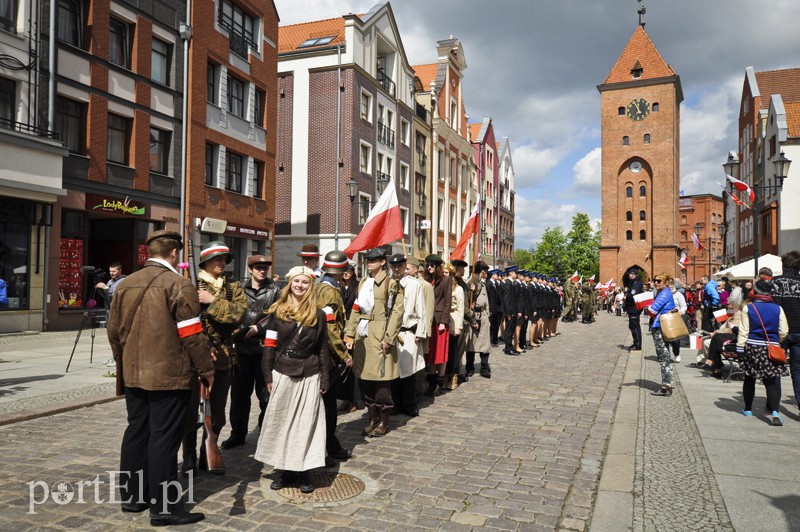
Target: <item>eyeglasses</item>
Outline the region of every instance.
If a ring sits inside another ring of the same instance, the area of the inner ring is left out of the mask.
[[[654,282],[657,283],[662,283],[663,281],[663,279],[654,279]]]

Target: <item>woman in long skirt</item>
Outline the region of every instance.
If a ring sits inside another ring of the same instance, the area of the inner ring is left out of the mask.
[[[326,440],[326,423],[322,396],[329,387],[329,360],[325,313],[316,308],[316,292],[313,284],[314,272],[303,265],[291,269],[286,276],[287,285],[282,291],[278,300],[268,311],[270,318],[267,324],[262,367],[270,398],[255,455],[256,459],[272,466],[281,473],[272,483],[271,488],[277,490],[297,482],[302,493],[311,493],[314,489],[307,471],[325,466]]]

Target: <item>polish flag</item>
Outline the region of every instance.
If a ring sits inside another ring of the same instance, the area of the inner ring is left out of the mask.
[[[576,270],[571,278],[571,281],[574,282],[578,282],[579,280],[579,274],[577,270]]]
[[[704,249],[704,248],[697,234],[696,233],[692,233],[691,238],[696,250],[701,251]]]
[[[352,258],[356,252],[370,249],[403,239],[404,235],[400,210],[394,182],[392,178],[372,209],[362,229],[356,237],[344,251],[348,258]]]
[[[703,337],[699,334],[691,334],[689,337],[689,349],[698,350],[702,350],[702,343]]]
[[[688,256],[684,253],[682,253],[680,259],[678,262],[679,266],[680,264],[681,269],[686,269],[689,260]]]
[[[481,203],[480,196],[478,196],[474,209],[466,223],[460,239],[450,256],[450,260],[456,259],[463,260],[467,245],[473,236],[478,233],[480,225],[479,224],[479,219]]]
[[[726,322],[729,318],[728,313],[726,309],[720,309],[713,312],[714,319],[718,322],[722,323]]]
[[[595,280],[595,276],[594,274],[589,278],[589,282],[594,282]]]
[[[727,174],[726,177],[733,187],[738,190],[742,192],[746,192],[750,199],[751,203],[755,201],[755,192],[746,183],[735,178]]]
[[[634,301],[637,309],[640,310],[645,308],[652,304],[654,300],[652,292],[647,291],[634,296]]]

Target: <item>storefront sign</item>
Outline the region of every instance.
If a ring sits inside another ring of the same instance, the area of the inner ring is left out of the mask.
[[[220,234],[225,232],[227,224],[227,221],[208,217],[203,218],[200,224],[200,230],[203,232]]]
[[[132,200],[127,196],[123,199],[88,193],[86,193],[85,208],[90,211],[101,212],[106,212],[126,216],[132,216],[146,218],[148,217],[148,206],[143,202]]]
[[[269,240],[270,236],[270,232],[266,229],[249,226],[228,223],[224,234],[226,235],[257,240]]]

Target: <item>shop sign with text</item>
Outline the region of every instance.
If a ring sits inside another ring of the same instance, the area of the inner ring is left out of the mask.
[[[124,216],[133,216],[146,218],[148,215],[148,208],[145,203],[131,199],[127,196],[123,199],[101,195],[86,193],[85,209],[96,212],[104,212],[116,214]]]
[[[224,235],[248,238],[256,240],[267,240],[271,237],[268,229],[260,228],[238,224],[233,224],[228,222]]]

